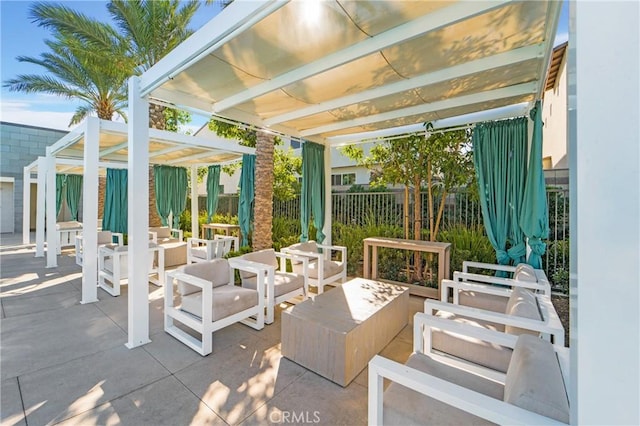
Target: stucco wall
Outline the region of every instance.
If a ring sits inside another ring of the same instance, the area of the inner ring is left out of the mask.
[[[545,92],[542,115],[543,123],[543,157],[551,157],[552,168],[557,169],[564,169],[568,168],[567,150],[567,91],[566,54],[560,68],[556,84],[554,88]]]

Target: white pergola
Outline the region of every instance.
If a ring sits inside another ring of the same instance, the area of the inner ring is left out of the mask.
[[[414,125],[428,121],[464,121],[470,114],[493,110],[483,120],[513,117],[513,106],[530,104],[541,97],[562,3],[554,1],[450,1],[426,2],[384,1],[299,1],[265,0],[232,3],[219,15],[129,85],[129,139],[133,145],[129,152],[129,226],[133,253],[144,259],[130,257],[129,347],[149,343],[144,240],[147,229],[147,207],[138,200],[146,200],[146,172],[149,159],[148,101],[224,117],[263,129],[328,145],[358,133]],[[572,42],[570,38],[570,129],[572,208],[571,270],[572,274],[572,423],[629,423],[628,407],[636,407],[640,394],[620,365],[638,375],[638,219],[640,213],[637,196],[622,214],[623,222],[635,232],[631,253],[636,260],[607,259],[607,274],[593,268],[604,249],[616,250],[615,242],[599,231],[600,240],[593,241],[594,228],[626,232],[591,213],[604,212],[593,195],[594,174],[609,183],[620,184],[616,168],[609,167],[607,173],[580,170],[591,166],[581,153],[594,153],[604,159],[612,158],[591,135],[603,132],[592,125],[601,113],[607,117],[607,132],[632,131],[632,137],[618,143],[637,157],[627,165],[638,177],[638,105],[638,36],[625,33],[622,28],[637,28],[638,4],[572,3]],[[594,292],[609,275],[622,279],[621,270],[634,273],[633,285],[616,282],[635,298],[602,297],[603,291]],[[624,332],[625,342],[613,341],[589,328],[578,328],[576,319],[602,330],[602,323]],[[622,111],[612,96],[597,86],[606,81],[626,109],[636,113],[624,123],[608,111]],[[621,305],[636,323],[632,326],[601,318],[603,310],[620,312]],[[611,377],[599,372],[595,381],[590,379],[592,364],[621,380],[620,390],[612,391]],[[603,366],[609,362],[607,346],[619,349],[617,366]],[[613,64],[621,60],[632,81]],[[330,237],[331,222],[325,224],[325,234]],[[577,20],[585,33],[576,33]],[[606,415],[598,414],[604,402]],[[611,194],[599,194],[609,201]],[[606,68],[606,77],[597,72]]]
[[[104,175],[106,168],[129,168],[128,159],[129,143],[127,124],[102,120],[90,116],[79,126],[46,149],[46,154],[24,168],[24,208],[23,243],[29,244],[30,179],[33,172],[37,173],[36,257],[45,256],[45,217],[46,221],[46,257],[47,267],[57,267],[56,202],[56,173],[74,173],[83,175],[83,236],[85,240],[82,287],[82,303],[97,302],[97,259],[98,181],[100,174]],[[133,192],[130,198],[142,201],[148,206],[148,164],[159,164],[181,166],[191,168],[192,233],[198,234],[197,168],[214,164],[223,164],[240,160],[244,153],[253,154],[256,149],[239,145],[237,141],[220,138],[208,139],[149,128],[148,159],[146,177],[140,183],[147,186],[146,194]],[[148,229],[148,216],[145,222]],[[147,244],[148,237],[143,243]]]

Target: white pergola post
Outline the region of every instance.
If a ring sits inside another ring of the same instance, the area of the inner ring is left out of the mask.
[[[100,124],[97,118],[91,117],[86,120],[85,125],[83,195],[83,247],[82,304],[97,302],[98,251],[97,246],[98,193],[99,179],[98,175],[99,165],[99,152]]]
[[[194,165],[191,168],[191,220],[192,228],[191,226],[192,237],[198,238],[199,234],[199,225],[198,218],[199,220],[198,203],[198,167]]]
[[[31,193],[30,189],[31,185],[31,171],[30,166],[26,166],[28,167],[24,167],[23,176],[23,202],[22,241],[24,245],[30,244],[30,219],[31,203],[30,201]]]
[[[640,193],[638,183],[640,172],[640,111],[638,94],[640,90],[640,37],[637,30],[640,2],[593,2],[571,1],[570,6],[570,29],[568,75],[569,93],[568,97],[571,206],[570,232],[571,356],[572,424],[640,424],[640,390],[639,386],[640,370],[640,263]]]
[[[148,276],[149,241],[148,234],[149,224],[148,220],[149,208],[148,204],[149,194],[148,172],[149,160],[149,130],[148,126],[149,114],[148,98],[140,96],[140,77],[134,76],[129,79],[128,170],[128,268],[129,272],[128,307],[128,340],[126,346],[130,349],[149,343],[149,321]]]
[[[47,147],[46,168],[46,239],[47,243],[46,268],[52,268],[57,267],[58,234],[56,228],[56,222],[57,218],[56,209],[56,168],[55,157],[51,155]]]
[[[46,185],[46,173],[47,165],[45,157],[39,157],[37,161],[37,189],[36,234],[36,248],[35,257],[44,257],[45,224],[45,199],[46,193],[45,189]]]
[[[332,169],[331,164],[331,145],[327,143],[325,146],[324,154],[325,192],[325,214],[323,232],[326,236],[323,244],[332,245],[332,196],[331,173]]]

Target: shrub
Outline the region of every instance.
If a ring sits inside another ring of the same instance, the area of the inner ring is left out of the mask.
[[[453,274],[453,271],[461,271],[463,261],[467,260],[472,261],[490,263],[496,263],[495,251],[488,239],[482,226],[468,227],[461,225],[456,225],[447,229],[443,229],[438,235],[438,239],[443,242],[447,242],[451,243],[450,273]]]

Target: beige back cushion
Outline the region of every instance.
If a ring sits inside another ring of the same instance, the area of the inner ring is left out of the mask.
[[[536,296],[534,293],[527,289],[516,287],[513,290],[508,302],[505,313],[509,315],[517,316],[530,319],[542,320],[539,309]],[[529,334],[538,335],[537,332],[508,325],[505,328],[505,332],[510,334],[519,335],[524,333]]]
[[[245,260],[264,264],[272,266],[277,269],[278,267],[278,262],[275,253],[275,249],[265,249],[259,251],[248,253],[240,257]],[[240,270],[240,275],[243,280],[255,277],[257,274],[245,271]]]
[[[154,232],[157,234],[157,238],[159,239],[166,238],[171,238],[171,232],[170,228],[166,227],[154,227],[149,229],[150,232]]]
[[[215,259],[211,261],[196,263],[179,268],[178,271],[200,278],[207,281],[212,282],[214,288],[229,284],[230,270],[228,262],[226,259]],[[178,291],[184,296],[193,293],[201,291],[200,287],[195,286],[179,281],[178,286]]]
[[[537,277],[536,277],[534,268],[530,265],[525,263],[519,263],[516,267],[513,277],[513,279],[521,281],[533,282],[537,282]]]
[[[100,244],[112,244],[113,235],[111,231],[99,231],[97,234],[97,243]]]
[[[319,253],[317,243],[314,241],[309,241],[305,242],[297,243],[288,247],[288,249],[293,250],[312,253],[316,254]],[[303,263],[300,261],[292,260],[293,271],[298,274],[303,273],[301,265]],[[310,259],[309,264],[317,261],[317,259]]]
[[[569,423],[569,402],[567,396],[565,384],[555,351],[550,343],[536,337],[528,335],[521,335],[518,339],[507,371],[504,392],[504,401],[522,408],[564,423]]]

